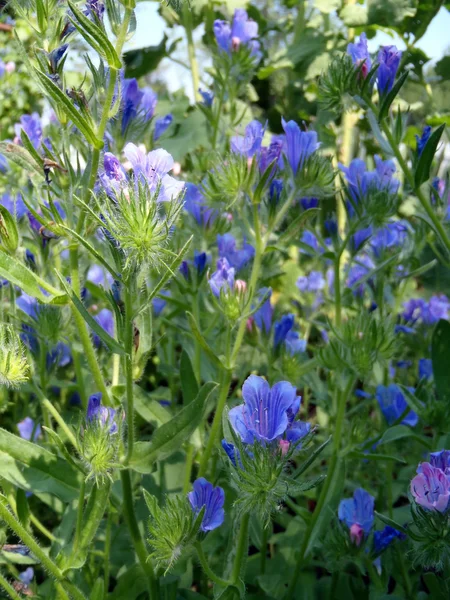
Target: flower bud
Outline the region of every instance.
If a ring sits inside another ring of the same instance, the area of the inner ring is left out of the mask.
[[[9,253],[14,254],[18,248],[19,242],[19,235],[16,222],[14,218],[4,206],[0,205],[0,243]]]
[[[0,386],[4,385],[8,388],[17,389],[29,379],[30,371],[30,367],[27,360],[24,347],[19,337],[9,325],[0,324]]]

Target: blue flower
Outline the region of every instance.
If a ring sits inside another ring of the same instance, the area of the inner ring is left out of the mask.
[[[261,173],[264,173],[270,164],[276,160],[274,170],[284,168],[284,163],[283,154],[286,150],[286,135],[273,135],[270,143],[268,147],[261,147],[259,158],[259,166]]]
[[[217,43],[220,50],[230,55],[234,51],[238,50],[241,45],[246,46],[250,51],[251,56],[257,61],[261,58],[260,45],[259,41],[256,39],[258,35],[258,24],[254,21],[248,18],[247,12],[243,9],[236,9],[233,18],[231,28],[229,22],[221,20],[215,20],[213,28]]]
[[[142,91],[140,90],[136,79],[132,78],[133,79],[124,79],[122,85],[121,111],[122,111],[121,131],[123,136],[131,121],[135,119],[137,116],[139,108],[143,95]]]
[[[288,353],[292,356],[305,352],[306,350],[307,343],[305,339],[301,339],[299,333],[291,330],[287,335],[285,341],[285,346]]]
[[[246,127],[244,136],[235,136],[231,138],[230,145],[232,152],[246,156],[250,158],[259,153],[261,149],[262,140],[264,135],[264,128],[259,121],[253,119]]]
[[[155,316],[159,316],[167,305],[167,301],[163,298],[156,296],[152,301],[153,308],[155,315]],[[164,290],[160,292],[159,291],[160,296],[164,296],[168,297],[172,296],[170,290]]]
[[[375,265],[370,257],[366,255],[363,255],[355,259],[355,264],[350,268],[347,281],[347,286],[351,288],[357,284],[371,272],[375,267]],[[356,295],[363,296],[366,284],[371,281],[366,279],[366,280],[356,287],[353,293]]]
[[[0,198],[0,205],[4,206],[8,211],[12,215],[19,219],[20,219],[26,215],[28,210],[24,202],[20,193],[15,196],[11,196],[7,191]]]
[[[238,466],[242,469],[243,468],[241,459],[239,451],[234,444],[230,443],[223,439],[221,443],[224,450],[234,467]]]
[[[218,299],[223,289],[225,293],[234,289],[234,283],[235,269],[231,267],[226,258],[220,258],[217,263],[217,268],[209,280],[209,284],[212,292]]]
[[[401,389],[395,384],[391,384],[387,386],[377,386],[375,395],[382,412],[390,426],[405,412],[408,407],[408,404]],[[418,422],[418,415],[412,410],[407,413],[406,417],[402,420],[402,424],[414,427]],[[409,388],[411,392],[414,392],[413,388]]]
[[[433,377],[433,372],[432,363],[431,359],[419,359],[419,379],[426,378],[424,379],[429,379]]]
[[[272,290],[269,288],[262,288],[257,292],[256,302],[260,302],[264,296],[268,293],[268,296],[264,303],[263,303],[253,315],[254,322],[258,328],[265,333],[269,333],[272,325],[273,308],[271,304],[271,300]]]
[[[26,586],[30,585],[34,577],[34,570],[32,567],[28,567],[27,569],[19,574],[19,578],[22,583]]]
[[[269,200],[271,204],[276,204],[279,202],[283,188],[283,181],[280,179],[273,179],[269,187]]]
[[[30,115],[23,115],[20,119],[20,123],[16,124],[14,127],[16,137],[15,141],[19,143],[22,130],[26,133],[35,149],[41,148],[43,131],[40,117],[38,113],[35,112]]]
[[[71,350],[69,346],[63,342],[59,342],[46,354],[46,365],[48,370],[49,370],[56,365],[59,367],[64,367],[70,364],[72,360]]]
[[[308,230],[305,230],[302,235],[301,239],[301,243],[311,248],[311,254],[322,252],[322,248],[319,244],[318,240],[315,234]],[[300,248],[300,253],[309,253],[304,248]]]
[[[302,198],[300,201],[301,205],[304,210],[307,210],[311,208],[316,208],[319,206],[319,202],[318,198],[310,197],[312,198]]]
[[[419,321],[427,325],[433,325],[441,319],[447,320],[449,316],[450,304],[449,299],[444,295],[442,294],[437,296],[432,296],[428,302],[421,298],[411,299],[404,304],[404,311],[402,314],[403,318],[413,324]]]
[[[202,97],[202,104],[206,107],[210,108],[212,105],[214,97],[213,93],[206,90],[203,90],[199,88],[198,92]]]
[[[102,427],[108,428],[110,434],[115,434],[118,430],[118,426],[116,420],[117,411],[112,408],[101,405],[102,393],[97,393],[89,396],[86,419],[87,418],[87,423],[95,421]]]
[[[7,160],[5,156],[1,154],[0,155],[0,173],[4,174],[8,172],[9,168],[9,165]]]
[[[271,388],[266,380],[258,376],[250,375],[244,383],[242,389],[244,404],[232,408],[229,413],[229,420],[234,430],[246,444],[252,444],[256,441],[265,444],[284,439],[294,443],[300,440],[309,432],[310,426],[295,419],[300,407],[301,397],[297,395],[295,387],[286,381],[279,382]]]
[[[203,195],[199,187],[194,184],[189,182],[185,187],[186,191],[184,199],[184,207],[187,212],[192,215],[198,224],[206,228],[212,226],[218,217],[219,215],[217,210],[209,207],[206,203]]]
[[[35,423],[33,419],[29,417],[25,417],[22,421],[20,421],[17,425],[19,432],[20,437],[26,440],[31,441],[36,441],[40,437],[42,432],[40,425]]]
[[[224,506],[225,496],[224,490],[220,487],[215,487],[202,477],[193,482],[193,491],[189,492],[188,498],[195,516],[197,516],[204,506],[205,510],[200,528],[204,533],[215,529],[223,524],[225,514],[223,506]]]
[[[324,289],[326,284],[325,280],[321,272],[317,271],[313,271],[307,276],[300,276],[297,280],[296,284],[300,292],[304,293],[307,292],[318,292]]]
[[[430,453],[430,464],[434,467],[439,468],[446,475],[449,480],[450,478],[450,450],[441,450],[441,451]]]
[[[51,73],[56,73],[58,68],[59,63],[63,57],[69,46],[69,44],[64,44],[54,50],[48,54],[48,61],[49,59]]]
[[[449,507],[450,499],[450,480],[441,469],[426,462],[424,462],[418,465],[417,474],[412,480],[410,486],[410,490],[417,504],[428,510],[445,513]]]
[[[287,335],[294,325],[294,316],[292,313],[285,315],[279,320],[275,322],[274,329],[274,347],[277,348],[281,343],[285,341]]]
[[[91,282],[96,285],[106,287],[106,285],[112,286],[114,280],[111,274],[102,267],[96,264],[92,264],[89,269],[86,276],[86,280]]]
[[[361,248],[361,247],[371,236],[373,232],[372,226],[359,230],[353,235],[352,240],[352,246],[355,251]]]
[[[395,46],[391,45],[392,46],[385,46],[381,48],[378,54],[378,61],[379,65],[377,73],[378,81],[378,87],[380,94],[384,94],[390,91],[393,87],[400,62],[402,54]]]
[[[353,63],[357,66],[364,62],[362,69],[362,73],[365,78],[372,67],[372,62],[369,54],[366,33],[361,33],[358,43],[349,43],[347,47],[347,52],[352,59]]]
[[[114,336],[114,317],[112,311],[106,308],[104,308],[94,317],[95,321],[112,337]],[[96,347],[101,347],[103,343],[98,335],[94,331],[93,336],[93,340]]]
[[[87,0],[86,6],[86,10],[87,16],[98,19],[99,21],[103,21],[103,15],[105,11],[105,5],[103,1],[99,0]]]
[[[421,136],[416,135],[417,147],[417,153],[419,157],[420,157],[431,134],[432,129],[431,126],[425,126],[424,128]]]
[[[380,256],[383,251],[393,248],[397,248],[403,246],[408,236],[409,228],[406,221],[401,220],[389,223],[384,227],[376,231],[371,240],[370,241],[370,245],[376,256]]]
[[[154,136],[155,141],[159,139],[165,132],[173,122],[173,116],[170,114],[166,115],[166,116],[156,119],[155,123]]]
[[[211,256],[204,252],[194,251],[194,261],[187,260],[183,261],[180,267],[180,271],[187,281],[190,279],[190,267],[193,265],[197,275],[197,278],[200,278],[204,273],[208,265],[211,261]]]
[[[338,511],[338,518],[346,524],[350,531],[350,535],[352,542],[359,546],[366,535],[369,535],[374,523],[374,497],[369,494],[366,490],[359,488],[354,491],[353,498],[349,498],[341,500]]]
[[[287,159],[295,176],[299,170],[301,170],[306,160],[318,149],[320,145],[317,140],[317,133],[314,131],[301,131],[297,123],[291,120],[292,121],[286,122],[282,117],[282,125],[286,135],[287,155]]]
[[[389,546],[397,539],[402,540],[406,538],[406,535],[392,527],[386,526],[383,530],[374,532],[374,536],[373,540],[374,548],[375,553],[378,554],[382,552]]]
[[[227,233],[223,235],[218,234],[217,240],[219,255],[222,258],[226,258],[229,264],[237,271],[241,269],[254,257],[255,251],[254,247],[244,241],[241,249],[236,249],[236,239],[231,234]]]

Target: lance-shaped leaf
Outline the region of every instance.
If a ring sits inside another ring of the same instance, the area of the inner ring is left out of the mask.
[[[450,323],[442,318],[437,324],[433,332],[431,354],[433,374],[437,392],[441,400],[450,401],[450,372],[449,368],[450,344]]]
[[[10,160],[29,173],[30,177],[37,176],[43,179],[44,177],[44,172],[42,167],[42,163],[37,163],[36,161],[27,149],[17,144],[5,141],[1,141],[0,144],[0,153],[5,155]]]
[[[199,388],[198,384],[192,365],[189,355],[183,348],[180,361],[180,379],[184,405],[188,405],[195,399],[198,394]]]
[[[203,385],[195,399],[190,404],[185,407],[172,419],[157,429],[154,433],[151,442],[139,442],[135,443],[132,457],[129,464],[130,468],[141,473],[150,473],[153,469],[153,463],[158,459],[166,458],[181,447],[184,441],[186,441],[198,426],[203,418],[204,407],[210,395],[216,388],[217,384],[210,382]]]
[[[408,71],[405,71],[398,79],[388,94],[385,95],[383,99],[379,110],[378,121],[381,122],[388,113],[391,105],[394,100],[405,83],[409,73]]]
[[[435,130],[430,136],[418,160],[414,176],[415,184],[417,188],[429,179],[430,175],[430,172],[433,161],[440,139],[445,128],[445,124],[443,124]]]

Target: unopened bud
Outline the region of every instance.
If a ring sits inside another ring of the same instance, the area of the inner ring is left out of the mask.
[[[235,36],[233,37],[232,38],[231,43],[232,51],[236,51],[239,49],[241,42],[240,38]]]
[[[179,162],[175,162],[173,165],[172,170],[173,175],[176,176],[180,175],[181,171],[181,165]]]
[[[361,544],[364,537],[364,532],[361,526],[360,525],[355,523],[350,528],[350,536],[352,543],[359,547]]]
[[[284,456],[286,455],[288,451],[290,446],[290,442],[286,440],[280,440],[279,443],[280,449],[281,447],[282,456]]]
[[[236,292],[240,294],[244,294],[246,292],[247,288],[247,283],[243,280],[236,280],[235,283],[235,288]]]

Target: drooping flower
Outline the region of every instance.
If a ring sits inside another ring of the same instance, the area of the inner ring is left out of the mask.
[[[231,138],[230,145],[232,152],[251,158],[255,155],[259,154],[264,134],[264,128],[260,122],[256,120],[252,120],[246,127],[244,136],[234,136]]]
[[[393,87],[400,62],[402,54],[393,44],[389,46],[385,46],[381,48],[378,54],[378,61],[379,65],[377,73],[378,88],[380,93],[383,94],[389,92]]]
[[[229,264],[237,271],[244,267],[253,257],[255,253],[254,247],[244,241],[241,249],[236,248],[236,239],[231,234],[227,233],[222,235],[217,235],[217,244],[220,258],[226,258]]]
[[[374,497],[369,494],[366,490],[359,488],[354,491],[353,498],[349,498],[341,500],[338,511],[339,520],[344,522],[350,530],[350,536],[353,543],[358,546],[361,544],[365,536],[368,536],[373,526],[374,520]]]
[[[420,157],[431,134],[432,129],[431,126],[425,126],[423,129],[422,135],[420,136],[416,135],[417,147],[417,153],[419,157]]]
[[[362,73],[365,78],[372,67],[372,62],[369,54],[366,33],[361,33],[358,43],[349,43],[347,47],[347,52],[351,57],[354,65],[358,66],[363,62]]]
[[[232,51],[237,51],[242,46],[246,46],[250,51],[256,62],[261,58],[260,45],[259,41],[256,39],[258,35],[258,24],[249,18],[247,12],[243,9],[236,9],[233,18],[231,26],[228,21],[220,20],[215,20],[213,29],[219,49],[231,55]]]
[[[417,504],[426,509],[442,513],[446,512],[449,505],[450,495],[450,481],[442,470],[427,462],[422,462],[417,469],[417,475],[412,479],[410,487],[411,492]]]
[[[272,322],[273,308],[271,304],[271,300],[272,290],[269,288],[261,288],[258,292],[256,297],[256,301],[259,302],[268,294],[267,298],[264,302],[253,315],[254,322],[258,328],[265,333],[269,333],[271,328]]]
[[[204,506],[205,510],[200,528],[204,533],[215,529],[223,524],[225,513],[224,508],[225,494],[223,489],[219,486],[215,487],[205,479],[201,477],[194,482],[192,491],[188,493],[188,498],[194,513],[196,516]]]
[[[35,441],[40,437],[42,432],[40,424],[36,424],[34,420],[30,417],[26,417],[16,425],[18,429],[20,437],[26,440],[31,441]]]
[[[217,262],[217,268],[209,280],[209,284],[212,292],[216,297],[220,297],[222,288],[226,292],[234,289],[234,285],[235,269],[231,267],[226,258],[220,258]]]
[[[155,120],[154,139],[155,141],[159,139],[165,132],[173,122],[173,117],[170,113],[166,115]]]
[[[391,384],[387,386],[381,385],[377,386],[375,395],[381,410],[389,425],[391,425],[398,420],[408,407],[408,404],[401,389],[395,384]],[[401,423],[413,427],[417,425],[418,421],[418,416],[414,411],[410,410],[403,419]],[[410,391],[415,391],[411,387]]]
[[[397,539],[402,540],[406,538],[405,534],[390,526],[386,526],[383,530],[374,532],[373,543],[374,541],[374,552],[377,554],[381,553]]]
[[[283,439],[295,443],[304,437],[309,431],[310,427],[308,423],[303,423],[294,419],[300,408],[301,397],[297,395],[295,387],[286,381],[279,382],[271,388],[266,380],[258,376],[250,375],[244,383],[242,389],[244,403],[231,409],[229,413],[229,419],[233,428],[245,444],[252,444],[256,441],[265,444]]]
[[[297,123],[293,120],[286,122],[282,117],[282,125],[286,135],[286,144],[287,148],[286,152],[288,161],[294,174],[301,170],[305,162],[319,147],[319,145],[316,131],[301,131]]]
[[[114,434],[118,432],[118,426],[116,419],[117,411],[112,408],[101,405],[102,393],[97,393],[89,396],[86,419],[88,423],[95,421],[103,428],[108,429],[110,434]]]

